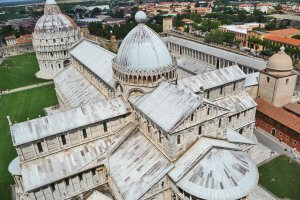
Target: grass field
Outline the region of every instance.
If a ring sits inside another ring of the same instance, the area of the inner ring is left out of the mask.
[[[0,80],[0,90],[12,89],[16,88],[30,85],[38,83],[46,82],[46,80],[39,79],[35,77],[35,74],[39,69],[38,63],[36,59],[35,53],[29,53],[31,54],[26,54],[22,55],[9,57],[7,58],[1,63],[0,68],[1,79]]]
[[[271,192],[278,197],[284,199],[284,198],[289,199],[295,199],[295,200],[300,198],[300,164],[293,161],[289,163],[290,158],[282,155],[261,166],[258,168],[260,176],[259,181],[260,184]]]
[[[31,119],[36,118],[40,115],[42,116],[44,115],[43,108],[46,107],[57,104],[57,101],[54,88],[54,85],[46,86],[20,92],[0,96],[0,200],[10,200],[10,186],[13,182],[12,178],[9,173],[7,168],[10,162],[16,157],[16,153],[15,149],[12,144],[8,123],[6,116],[9,115],[12,122],[19,122],[26,121],[27,118]]]

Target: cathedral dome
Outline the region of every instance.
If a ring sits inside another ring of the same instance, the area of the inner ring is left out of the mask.
[[[146,14],[142,11],[138,11],[135,17],[136,20],[139,24],[132,30],[128,34],[123,41],[120,47],[116,57],[116,63],[126,68],[133,70],[153,70],[165,67],[172,64],[172,59],[170,54],[166,46],[160,38],[158,34],[144,24],[142,22],[146,22],[147,18]]]
[[[60,9],[57,5],[55,1],[56,0],[47,0],[45,4],[44,14],[37,22],[35,27],[35,31],[38,32],[58,31],[69,30],[76,30],[78,27],[76,23],[68,16],[63,14]]]
[[[267,66],[267,68],[271,70],[278,71],[288,71],[293,69],[293,63],[291,57],[284,52],[284,47],[281,47],[279,52],[270,57]]]

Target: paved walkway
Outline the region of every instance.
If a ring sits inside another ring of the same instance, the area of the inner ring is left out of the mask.
[[[8,94],[17,92],[26,90],[35,88],[44,86],[48,85],[53,84],[53,81],[47,81],[49,82],[35,84],[33,85],[26,86],[14,89],[3,91],[2,90],[2,95],[4,94]]]
[[[250,199],[253,200],[276,200],[279,198],[275,197],[275,196],[264,189],[259,185],[258,185],[254,188],[253,192],[250,195]]]
[[[300,159],[300,155],[299,152],[295,153],[292,153],[293,151],[293,149],[284,143],[279,141],[278,139],[260,129],[256,129],[255,128],[254,133],[257,138],[258,142],[262,144],[270,149],[272,149],[279,154],[283,154],[295,159],[295,154],[296,154],[297,158],[296,160],[299,162],[300,162],[299,157]]]

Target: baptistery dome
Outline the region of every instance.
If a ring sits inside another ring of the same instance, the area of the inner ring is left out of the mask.
[[[147,18],[145,13],[141,11],[138,11],[135,17],[138,24],[134,29],[130,31],[123,41],[119,49],[116,59],[116,61],[118,64],[133,70],[145,70],[161,68],[172,64],[172,59],[170,54],[166,46],[155,32],[144,24]]]
[[[40,70],[36,75],[37,77],[47,79],[51,79],[66,66],[70,59],[69,50],[73,44],[80,40],[80,30],[76,23],[68,16],[63,14],[58,6],[54,0],[47,0],[45,4],[44,14],[37,22],[34,30],[33,37],[33,46],[35,50],[39,64]]]

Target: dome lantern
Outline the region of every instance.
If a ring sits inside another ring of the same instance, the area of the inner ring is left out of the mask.
[[[137,23],[143,23],[147,22],[147,17],[146,13],[142,11],[138,11],[135,15],[135,19]]]

